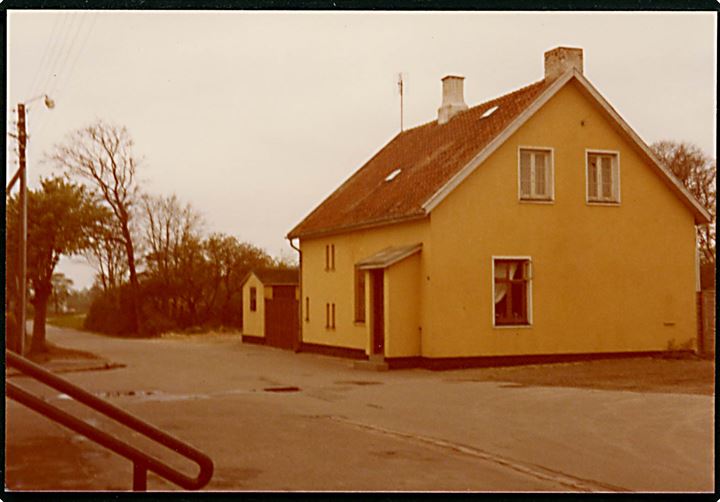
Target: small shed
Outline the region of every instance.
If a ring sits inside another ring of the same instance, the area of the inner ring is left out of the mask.
[[[249,272],[244,279],[242,287],[243,303],[243,325],[242,338],[243,342],[258,343],[286,349],[293,349],[298,341],[298,323],[299,275],[297,267],[292,269],[257,269]]]

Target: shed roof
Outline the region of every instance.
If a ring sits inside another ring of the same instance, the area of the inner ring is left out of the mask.
[[[266,268],[251,270],[245,277],[242,282],[245,283],[251,274],[255,274],[263,285],[295,285],[299,284],[299,272],[297,268],[284,269],[275,269]]]
[[[412,244],[413,245],[389,247],[382,250],[360,261],[355,265],[360,269],[373,269],[386,268],[422,250],[422,243]]]

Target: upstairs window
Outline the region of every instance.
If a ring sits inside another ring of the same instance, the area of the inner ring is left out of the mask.
[[[335,248],[334,244],[329,244],[325,246],[325,270],[327,271],[335,269]]]
[[[530,324],[530,299],[531,263],[529,259],[506,259],[493,259],[494,295],[494,326],[514,326]]]
[[[614,152],[587,152],[587,201],[597,203],[607,203],[616,204],[620,202],[619,158],[618,153]]]
[[[250,311],[255,312],[257,309],[257,290],[255,287],[251,287],[250,290],[250,296],[249,301],[250,307]]]
[[[551,201],[554,195],[553,184],[553,158],[551,149],[537,148],[520,148],[519,153],[519,196],[520,200],[528,200]]]

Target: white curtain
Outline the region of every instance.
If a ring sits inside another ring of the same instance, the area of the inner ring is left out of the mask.
[[[509,277],[513,277],[517,269],[517,263],[497,262],[495,265],[494,273],[496,278],[504,278],[508,277],[507,273],[509,268]],[[508,284],[495,282],[495,304],[498,304],[505,296],[507,294]]]

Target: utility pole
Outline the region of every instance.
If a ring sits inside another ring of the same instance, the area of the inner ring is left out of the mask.
[[[15,283],[16,287],[15,296],[16,305],[13,305],[18,329],[14,337],[6,337],[9,349],[23,355],[25,346],[26,334],[27,270],[27,189],[26,156],[27,133],[26,128],[26,105],[43,97],[45,106],[49,109],[53,109],[56,103],[45,94],[17,104],[18,119],[17,124],[17,136],[10,134],[18,140],[18,159],[19,167],[6,188],[6,196],[10,194],[15,183],[19,181],[19,195],[18,200],[20,212],[20,217],[18,223],[18,257],[15,266]]]
[[[23,355],[24,351],[26,334],[26,312],[27,290],[27,189],[26,162],[26,121],[25,104],[19,103],[18,108],[19,179],[19,204],[20,208],[18,254],[17,276],[18,280],[18,294],[16,319],[18,320],[18,335],[14,349],[18,354]]]

